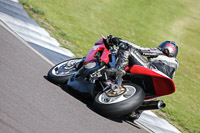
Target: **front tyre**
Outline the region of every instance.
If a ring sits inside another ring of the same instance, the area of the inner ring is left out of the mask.
[[[48,75],[48,80],[56,84],[63,84],[67,82],[67,81],[72,75],[73,74],[77,71],[77,67],[80,67],[82,59],[83,58],[73,58],[75,59],[70,59],[62,62],[56,65],[49,70]]]
[[[94,100],[94,102],[93,104],[96,111],[100,114],[107,117],[116,117],[125,115],[129,114],[134,111],[143,103],[145,95],[144,92],[141,87],[135,84],[129,83],[122,83],[122,87],[120,95],[118,94],[115,96],[110,94],[109,90],[105,91],[100,91],[102,92],[98,93]]]

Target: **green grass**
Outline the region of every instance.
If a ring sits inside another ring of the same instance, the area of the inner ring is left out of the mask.
[[[177,126],[182,127],[181,131],[186,132],[200,132],[200,54],[200,0],[156,0],[152,1],[148,0],[82,0],[58,0],[60,1],[52,0],[20,0],[20,1],[28,11],[30,15],[36,19],[39,23],[49,31],[53,37],[57,38],[63,47],[70,49],[77,57],[86,55],[88,51],[100,37],[99,34],[107,35],[112,34],[145,47],[155,47],[162,42],[166,40],[174,40],[179,46],[179,53],[178,58],[180,65],[175,75],[176,92],[169,96],[162,98],[167,102],[167,107],[163,111],[167,115],[164,117]]]

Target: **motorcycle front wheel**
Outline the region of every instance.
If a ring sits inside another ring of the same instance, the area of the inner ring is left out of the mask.
[[[143,103],[145,95],[143,89],[139,86],[135,84],[129,83],[122,83],[121,91],[118,92],[120,93],[116,93],[108,92],[111,90],[103,91],[99,92],[96,96],[93,103],[95,110],[100,114],[107,117],[117,117],[129,114],[134,111]]]
[[[75,59],[70,59],[62,62],[56,65],[49,70],[48,75],[48,80],[56,84],[65,84],[70,77],[77,71],[77,67],[80,67],[80,64],[82,60],[82,58],[73,58]]]

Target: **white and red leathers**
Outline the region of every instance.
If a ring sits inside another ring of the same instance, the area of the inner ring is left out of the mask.
[[[145,48],[124,40],[120,40],[119,48],[118,53],[118,58],[116,66],[117,69],[122,69],[124,70],[127,65],[139,65],[143,66],[147,68],[152,68],[157,69],[165,74],[172,79],[173,79],[175,72],[178,67],[178,62],[175,57],[170,57],[166,55],[160,50],[157,48]],[[144,58],[147,57],[147,59]]]

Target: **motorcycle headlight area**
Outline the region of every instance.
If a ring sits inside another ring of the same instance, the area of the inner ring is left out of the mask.
[[[85,67],[87,69],[91,69],[95,67],[96,67],[96,62],[90,62],[86,64]]]

